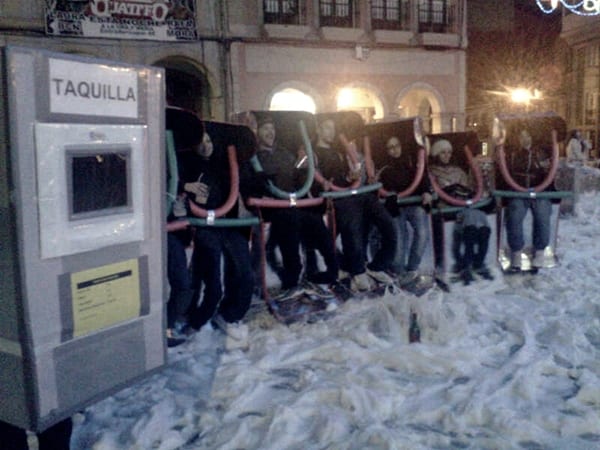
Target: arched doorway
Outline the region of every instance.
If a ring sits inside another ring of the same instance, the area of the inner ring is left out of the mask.
[[[199,113],[202,118],[209,119],[212,117],[211,99],[212,95],[211,88],[206,75],[196,63],[185,57],[176,56],[164,58],[158,61],[153,65],[165,68],[166,100],[168,105],[175,106],[191,110]]]
[[[398,97],[397,106],[397,114],[401,117],[412,117],[419,116],[422,120],[425,133],[436,133],[444,131],[442,121],[442,113],[441,96],[436,93],[431,87],[422,85],[413,85],[404,90]]]
[[[276,111],[290,110],[305,111],[315,113],[316,111],[316,104],[313,98],[300,90],[292,88],[285,88],[278,91],[271,98],[269,106],[269,110]]]
[[[339,90],[336,98],[338,111],[350,110],[358,112],[362,116],[366,123],[372,122],[374,120],[380,119],[384,117],[384,106],[379,96],[372,90],[366,87],[361,87],[349,86]]]

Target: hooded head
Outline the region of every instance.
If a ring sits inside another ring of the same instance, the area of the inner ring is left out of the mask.
[[[434,143],[431,149],[431,156],[440,160],[444,164],[448,164],[452,155],[453,150],[452,145],[449,141],[445,139],[441,139]]]

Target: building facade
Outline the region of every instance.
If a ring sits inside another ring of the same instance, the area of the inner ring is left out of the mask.
[[[568,43],[570,50],[566,78],[566,88],[568,94],[567,112],[566,116],[569,127],[580,129],[586,139],[590,140],[596,157],[600,146],[600,15],[594,16],[582,16],[574,14],[564,14],[562,21],[562,28],[561,37]]]
[[[167,2],[155,0],[12,0],[0,3],[0,45],[17,45],[85,55],[137,64],[159,66],[165,69],[168,103],[198,111],[205,119],[226,120],[239,111],[266,109],[305,109],[317,112],[351,109],[360,112],[367,121],[421,115],[429,132],[463,130],[465,120],[466,86],[466,0],[244,0],[182,0]],[[162,39],[153,34],[139,40],[140,22],[132,15],[152,10],[153,17],[144,19],[156,23],[185,11],[194,27],[192,39]],[[139,28],[128,33],[98,37],[102,29],[110,27],[112,13],[116,18],[128,17]],[[94,14],[98,15],[91,27],[85,20]],[[61,15],[49,13],[60,9]],[[162,9],[166,3],[169,13]]]

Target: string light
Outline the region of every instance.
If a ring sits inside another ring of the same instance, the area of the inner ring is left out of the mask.
[[[544,13],[549,14],[555,11],[559,4],[561,4],[570,11],[575,14],[586,16],[600,15],[600,0],[536,0],[539,7]]]

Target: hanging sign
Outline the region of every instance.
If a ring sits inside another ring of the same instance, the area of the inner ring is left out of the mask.
[[[140,39],[166,41],[185,41],[196,40],[197,36],[195,18],[195,0],[180,0],[176,1],[162,0],[46,0],[46,33],[50,35],[128,39]]]

